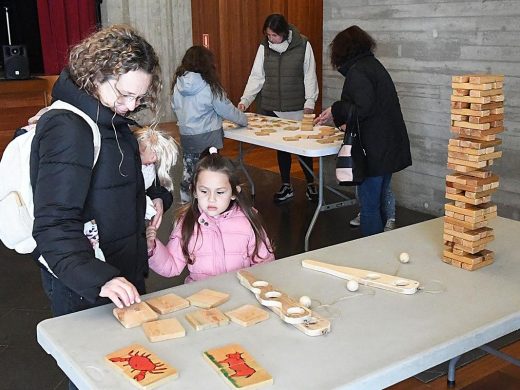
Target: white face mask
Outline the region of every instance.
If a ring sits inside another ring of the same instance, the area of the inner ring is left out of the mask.
[[[288,39],[280,43],[273,43],[269,41],[268,40],[269,48],[279,53],[284,53],[287,49],[289,45],[292,40],[292,30],[289,30],[289,34]]]
[[[145,184],[145,189],[148,189],[153,183],[156,177],[156,173],[155,166],[154,164],[149,164],[147,165],[142,165],[142,172]]]

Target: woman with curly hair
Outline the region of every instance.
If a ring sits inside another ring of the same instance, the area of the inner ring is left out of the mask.
[[[187,50],[180,65],[175,71],[172,84],[172,95],[171,104],[177,118],[180,134],[180,142],[183,149],[183,176],[180,186],[182,202],[190,202],[190,185],[194,170],[202,152],[211,146],[215,146],[219,149],[223,147],[223,134],[222,121],[226,119],[245,127],[248,123],[246,115],[238,110],[227,97],[218,77],[214,54],[208,49],[202,46],[193,46]]]
[[[37,244],[33,257],[45,259],[42,268],[42,285],[50,300],[53,314],[57,316],[112,302],[120,308],[140,301],[140,294],[145,293],[145,277],[148,272],[147,251],[145,235],[145,192],[138,144],[128,125],[136,125],[130,115],[142,109],[149,109],[157,118],[157,99],[161,88],[159,60],[152,46],[131,28],[123,25],[114,25],[94,33],[71,49],[68,64],[61,74],[52,91],[53,100],[61,100],[74,106],[89,116],[99,127],[101,146],[98,158],[94,164],[93,131],[82,117],[68,110],[50,110],[39,119],[32,146],[30,166],[34,198],[34,224],[33,235]],[[164,209],[171,205],[172,195],[165,189],[153,185],[147,192],[158,211],[152,222],[156,227],[160,222]],[[93,248],[83,231],[84,223],[96,220],[100,247],[106,257],[104,262],[95,258]]]

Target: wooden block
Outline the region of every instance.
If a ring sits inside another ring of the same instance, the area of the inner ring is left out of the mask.
[[[320,134],[310,134],[308,135],[304,135],[300,136],[300,138],[305,139],[320,139],[324,138],[324,135]]]
[[[152,298],[146,300],[146,303],[155,311],[160,314],[166,314],[180,310],[190,306],[190,302],[187,300],[172,293]]]
[[[150,389],[163,384],[168,380],[176,378],[178,374],[177,370],[173,367],[169,365],[155,354],[139,344],[134,344],[104,356],[112,367],[114,367],[133,383],[133,384],[142,389]]]
[[[501,144],[501,139],[497,139],[490,141],[482,141],[470,139],[468,138],[460,137],[458,138],[449,140],[449,144],[466,148],[481,149],[485,149],[491,147],[497,146]]]
[[[470,90],[469,93],[470,96],[475,97],[491,96],[496,95],[502,95],[503,97],[503,90],[501,89],[491,89],[489,90]]]
[[[469,83],[477,84],[481,84],[495,82],[503,82],[504,80],[504,75],[496,75],[482,74],[478,74],[476,75],[469,75]]]
[[[333,137],[326,137],[328,138],[319,139],[315,142],[317,142],[321,144],[328,144],[333,143],[337,140]]]
[[[467,121],[469,120],[469,116],[466,115],[454,114],[452,112],[451,116],[451,120],[454,121]]]
[[[474,155],[476,156],[494,152],[494,147],[486,148],[482,149],[464,148],[466,147],[455,146],[450,144],[449,146],[448,144],[448,152],[454,152],[461,153],[469,155]]]
[[[460,255],[449,251],[448,250],[444,250],[443,252],[443,256],[459,262],[468,264],[473,265],[481,262],[484,261],[484,255],[478,253],[476,254],[472,254],[468,253]]]
[[[503,102],[504,100],[504,95],[492,95],[494,96],[490,96],[491,102]]]
[[[473,129],[486,130],[490,128],[491,127],[489,123],[474,123],[462,121],[453,121],[453,126]]]
[[[300,140],[300,136],[295,136],[289,137],[291,136],[287,136],[283,137],[284,142],[285,141],[290,141],[288,142],[294,141],[298,141]]]
[[[492,172],[484,169],[480,169],[482,170],[476,170],[465,173],[469,176],[470,176],[478,178],[488,178],[492,176]]]
[[[453,108],[452,110],[451,108],[451,114],[461,115],[465,115],[475,117],[480,117],[487,116],[491,114],[491,110],[486,110],[480,111],[468,109],[457,109]]]
[[[146,335],[150,342],[157,342],[177,338],[184,337],[186,333],[184,328],[176,318],[167,318],[141,324]]]
[[[461,240],[458,242],[453,244],[453,246],[464,251],[468,253],[474,254],[483,250],[484,250],[487,245],[495,239],[495,235],[490,235],[485,237],[480,240],[471,242],[466,240]]]
[[[485,96],[487,97],[477,97],[463,96],[459,96],[451,95],[450,100],[451,98],[451,101],[459,102],[472,103],[477,103],[482,104],[491,103],[491,97]]]
[[[500,108],[496,108],[489,110],[489,111],[491,115],[498,114],[503,114],[504,112],[504,107],[498,107]],[[480,111],[483,112],[487,112],[485,111]]]
[[[455,89],[477,90],[489,90],[493,89],[494,85],[493,83],[479,84],[473,84],[466,82],[452,82],[452,88]]]
[[[453,89],[452,91],[453,95],[458,96],[469,96],[469,93],[470,91],[466,89]]]
[[[497,121],[501,121],[505,118],[503,114],[493,114],[495,115],[481,116],[469,116],[468,119],[470,123],[491,123]]]
[[[292,131],[294,131],[299,130],[299,126],[295,126],[291,125],[292,126],[287,126],[283,128],[283,130]]]
[[[208,289],[204,289],[186,298],[190,303],[195,306],[207,309],[215,307],[225,302],[230,298],[229,294]]]
[[[467,264],[463,263],[461,264],[461,268],[472,271],[482,268],[491,264],[494,262],[494,259],[488,259],[490,260],[485,260],[479,263],[471,265],[472,264]]]
[[[448,156],[447,162],[453,164],[458,165],[462,165],[468,167],[475,168],[473,169],[483,168],[487,166],[488,166],[487,161],[477,161],[477,162],[459,159],[451,157]]]
[[[198,331],[221,326],[229,324],[229,318],[222,313],[219,308],[214,308],[210,309],[203,309],[191,312],[186,314],[186,318],[189,323]]]
[[[468,83],[469,81],[469,75],[453,75],[452,78],[452,83]]]
[[[475,205],[477,205],[489,202],[491,198],[490,196],[486,196],[477,198],[471,198],[463,195],[457,194],[452,194],[446,193],[445,196],[447,199],[454,200]]]
[[[270,134],[269,132],[259,131],[254,133],[256,134],[254,135],[261,136],[269,136]]]
[[[489,110],[499,108],[503,108],[503,102],[490,102],[488,103],[471,103],[469,106],[470,109],[475,110]]]
[[[454,230],[444,229],[445,234],[453,236],[455,238],[459,238],[463,240],[472,241],[477,241],[482,239],[492,234],[493,231],[494,230],[488,227],[485,227],[474,230],[468,230],[464,232]]]
[[[212,349],[204,352],[204,357],[211,365],[232,388],[243,389],[255,389],[273,384],[273,377],[261,366],[254,359],[240,344],[231,344],[223,347]]]
[[[451,101],[451,108],[460,109],[466,109],[470,108],[470,103],[464,102],[455,101]]]
[[[247,304],[236,309],[229,311],[225,313],[232,321],[242,326],[247,327],[263,321],[269,319],[269,313],[259,307]]]
[[[482,221],[473,223],[468,221],[458,219],[447,216],[444,217],[445,222],[455,225],[464,227],[464,228],[472,230],[484,227],[486,227],[488,222],[486,221]]]
[[[144,302],[140,302],[124,308],[114,308],[113,311],[114,316],[116,317],[125,328],[131,328],[136,327],[146,322],[156,320],[159,316],[148,304]]]

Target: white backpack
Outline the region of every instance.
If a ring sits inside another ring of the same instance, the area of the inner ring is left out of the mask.
[[[5,246],[21,254],[30,253],[36,248],[36,243],[32,236],[34,217],[34,210],[33,195],[30,180],[30,164],[31,144],[35,134],[35,126],[28,126],[26,133],[19,136],[9,143],[3,154],[0,164],[0,239]],[[75,106],[62,101],[56,101],[48,109],[56,109],[69,110],[82,117],[90,126],[93,134],[94,154],[94,166],[98,158],[101,146],[101,136],[97,124],[86,114]]]

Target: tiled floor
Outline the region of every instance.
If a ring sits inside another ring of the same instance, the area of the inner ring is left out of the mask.
[[[39,276],[39,270],[29,257],[20,255],[8,250],[0,244],[0,390],[26,390],[67,389],[67,381],[52,357],[47,355],[36,341],[36,326],[38,322],[51,316],[48,302],[42,291]],[[275,240],[277,258],[283,258],[303,251],[303,243],[306,230],[314,211],[313,204],[305,199],[305,184],[299,180],[294,182],[296,193],[295,198],[280,205],[273,205],[272,194],[277,191],[280,183],[277,175],[267,171],[251,169],[256,188],[255,206],[263,216],[270,234]],[[319,217],[310,240],[310,248],[314,249],[361,237],[359,230],[348,227],[348,221],[355,216],[358,210],[355,206],[323,212]],[[397,226],[404,226],[432,218],[428,215],[398,208],[397,213]],[[147,284],[149,293],[179,284],[182,278],[170,279],[151,274]],[[172,219],[168,214],[164,220],[160,235],[163,239],[167,237],[169,228],[167,222]]]

